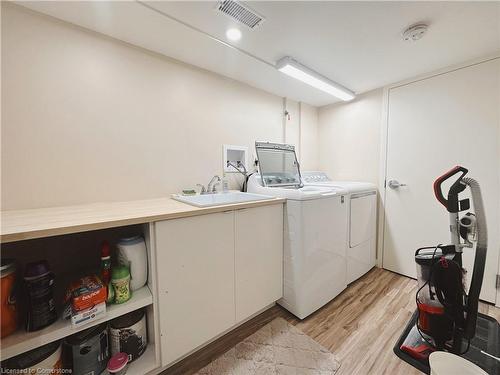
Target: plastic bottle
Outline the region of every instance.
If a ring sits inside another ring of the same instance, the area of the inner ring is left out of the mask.
[[[114,289],[110,286],[111,276],[111,264],[110,247],[108,241],[103,241],[101,247],[101,281],[105,284],[107,291],[107,303],[112,303],[114,300]]]
[[[107,241],[103,241],[101,247],[101,279],[103,283],[107,286],[109,283],[111,279],[111,266],[110,247],[108,242]]]
[[[112,268],[112,273],[111,284],[114,290],[114,303],[118,304],[123,303],[127,301],[131,298],[130,279],[130,272],[128,267],[120,265]]]
[[[226,193],[229,191],[229,181],[227,176],[225,174],[222,179],[222,190],[225,194]]]

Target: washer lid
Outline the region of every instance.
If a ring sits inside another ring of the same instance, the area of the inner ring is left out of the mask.
[[[295,149],[293,145],[263,142],[255,142],[256,152],[259,163],[259,168],[263,186],[272,187],[287,187],[298,188],[302,187],[299,164],[296,156]]]

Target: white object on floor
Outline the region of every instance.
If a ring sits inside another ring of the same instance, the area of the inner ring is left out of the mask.
[[[305,186],[316,186],[340,188],[347,190],[348,206],[348,235],[346,243],[347,250],[347,284],[351,283],[366,273],[375,266],[376,258],[376,223],[377,201],[377,190],[375,185],[371,183],[365,182],[331,181],[325,172],[315,171],[302,172],[302,179]]]
[[[195,206],[200,207],[207,207],[220,205],[233,204],[245,202],[257,201],[261,200],[272,199],[272,196],[267,196],[259,194],[253,194],[242,192],[228,192],[222,193],[207,194],[187,196],[179,194],[173,194],[172,197],[175,200]]]
[[[452,374],[469,375],[487,375],[487,373],[475,364],[457,355],[441,351],[435,351],[429,357],[429,362],[431,370],[431,375],[448,375]]]
[[[261,174],[255,174],[250,177],[248,184],[248,191],[287,199],[284,217],[284,283],[283,298],[277,302],[302,320],[330,301],[346,288],[346,259],[345,244],[347,240],[347,205],[344,198],[345,190],[331,187],[302,186],[298,164],[293,146],[274,144],[256,143],[259,165]]]

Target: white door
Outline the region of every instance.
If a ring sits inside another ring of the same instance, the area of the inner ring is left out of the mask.
[[[420,247],[450,242],[448,215],[445,209],[434,197],[432,186],[434,179],[458,164],[470,169],[468,176],[477,179],[481,185],[487,218],[488,230],[488,252],[481,298],[491,302],[495,301],[495,277],[498,265],[499,235],[500,154],[499,150],[500,134],[500,58],[491,61],[467,67],[391,89],[389,95],[387,142],[387,162],[386,181],[393,179],[408,185],[393,189],[387,187],[385,193],[385,213],[383,267],[407,276],[416,277],[414,251]],[[465,249],[464,265],[472,273],[470,265],[474,254],[473,249]]]
[[[240,210],[235,211],[235,287],[236,321],[240,322],[281,298],[283,290],[283,205],[279,204]]]
[[[164,221],[156,223],[156,241],[158,284],[162,361],[164,366],[187,354],[235,324],[234,283],[234,212],[226,212]]]

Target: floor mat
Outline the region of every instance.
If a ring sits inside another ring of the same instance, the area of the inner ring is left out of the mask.
[[[311,338],[281,318],[276,318],[256,332],[196,373],[198,375],[331,375],[336,373],[340,366],[334,355]]]

